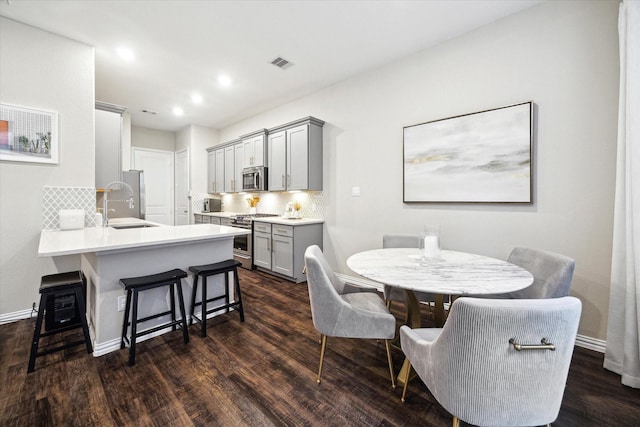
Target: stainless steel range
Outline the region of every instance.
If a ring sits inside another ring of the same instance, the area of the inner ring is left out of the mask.
[[[253,269],[253,221],[256,218],[273,217],[279,215],[273,214],[257,213],[259,214],[239,214],[231,217],[231,225],[235,227],[250,229],[252,233],[247,235],[237,236],[234,237],[233,252],[234,259],[242,263],[242,267],[248,269]]]

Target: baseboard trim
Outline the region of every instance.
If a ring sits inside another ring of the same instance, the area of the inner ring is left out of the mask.
[[[576,338],[575,345],[579,347],[584,348],[598,352],[605,353],[606,347],[606,341],[578,334]]]
[[[33,311],[34,318],[37,313],[37,307],[35,311],[28,309],[19,311],[0,315],[0,325],[3,324],[10,323],[21,320],[30,318]]]
[[[602,353],[605,353],[606,345],[606,341],[578,334],[576,338],[575,345],[579,347],[588,349]],[[383,291],[383,285],[377,282],[362,278],[338,273],[335,274],[340,279],[344,281],[355,285],[374,288],[381,292]]]

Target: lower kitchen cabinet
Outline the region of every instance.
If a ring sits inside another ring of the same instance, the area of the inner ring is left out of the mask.
[[[220,225],[221,221],[221,218],[212,216],[211,215],[201,214],[194,214],[194,224],[199,224],[203,223],[208,224],[208,223]]]
[[[306,281],[306,276],[303,272],[304,262],[304,253],[309,245],[319,245],[322,249],[323,223],[292,225],[254,221],[254,231],[253,235],[254,241],[253,248],[254,252],[253,259],[254,267],[296,282],[297,283]]]

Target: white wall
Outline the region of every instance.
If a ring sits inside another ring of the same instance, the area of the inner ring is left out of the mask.
[[[326,121],[324,132],[324,197],[328,205],[324,239],[325,253],[337,271],[353,275],[344,262],[352,253],[381,246],[382,234],[389,232],[420,232],[424,224],[440,223],[443,247],[506,258],[514,246],[525,246],[559,252],[577,259],[572,292],[584,302],[580,334],[605,340],[609,290],[618,88],[617,2],[547,2],[395,63],[358,76],[222,130],[219,139],[225,141],[260,128],[266,128],[311,115]],[[536,103],[534,160],[535,202],[531,205],[484,205],[402,204],[402,126],[529,101]],[[350,197],[353,185],[361,187],[361,197]]]
[[[0,102],[10,104],[57,112],[59,123],[59,165],[50,165],[7,162],[0,163],[0,315],[32,308],[32,302],[39,302],[38,289],[42,275],[79,268],[79,257],[37,258],[39,237],[43,221],[42,212],[43,186],[93,187],[95,179],[94,156],[94,51],[92,47],[10,20],[0,17]]]
[[[176,136],[175,132],[152,129],[132,125],[131,130],[130,143],[132,147],[136,147],[168,151],[176,151]]]
[[[207,170],[207,159],[206,148],[219,144],[219,131],[211,128],[195,125],[191,125],[179,130],[176,134],[176,151],[182,150],[188,148],[190,156],[189,162],[191,185],[190,189],[192,194],[206,194]]]

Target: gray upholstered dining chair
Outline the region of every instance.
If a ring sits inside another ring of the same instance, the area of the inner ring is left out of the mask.
[[[530,272],[534,276],[534,281],[530,286],[524,289],[504,294],[482,296],[482,298],[519,299],[557,298],[569,295],[575,264],[575,260],[567,256],[551,252],[528,248],[516,247],[512,251],[507,261],[519,266]]]
[[[385,234],[383,237],[383,248],[419,248],[420,244],[420,235],[404,234]],[[391,303],[394,301],[398,301],[405,302],[404,290],[384,284],[383,293],[388,308],[391,308]],[[417,301],[429,304],[429,305],[435,301],[435,295],[430,293],[414,291]]]
[[[574,297],[566,297],[551,299],[483,299],[463,297],[453,302],[448,319],[443,328],[411,329],[404,325],[400,330],[401,347],[412,366],[436,399],[453,417],[453,427],[458,425],[459,420],[475,425],[527,426],[549,424],[556,419],[560,409],[581,313],[581,301]],[[407,384],[405,383],[402,398],[404,403]]]
[[[389,343],[395,336],[395,317],[391,314],[378,294],[371,292],[357,292],[345,293],[345,284],[336,276],[326,260],[321,250],[316,244],[307,248],[304,255],[313,325],[321,334],[321,345],[320,360],[317,378],[317,384],[321,382],[323,362],[326,346],[327,336],[349,338],[384,339],[392,385],[395,389],[395,381]]]

